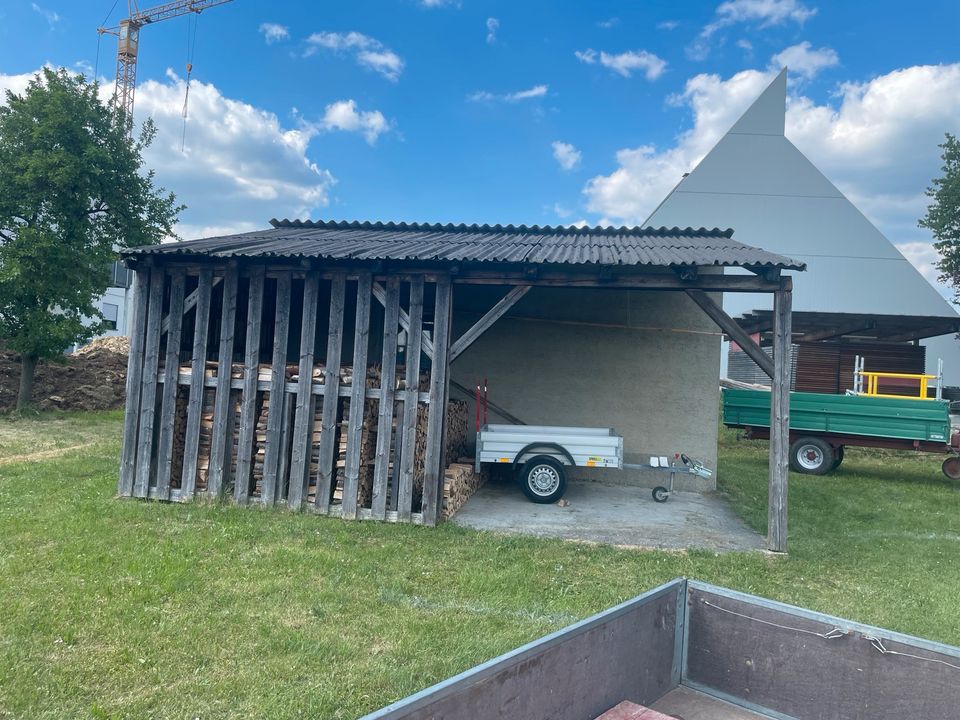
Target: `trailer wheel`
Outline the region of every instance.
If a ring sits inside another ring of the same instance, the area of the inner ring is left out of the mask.
[[[835,470],[842,464],[844,457],[844,446],[841,445],[834,448],[834,461],[831,470]]]
[[[658,503],[664,503],[668,500],[669,496],[669,491],[666,487],[658,486],[652,489],[652,494],[653,500]]]
[[[792,469],[800,473],[819,475],[824,475],[832,470],[835,459],[832,446],[824,440],[814,437],[801,437],[791,445],[789,462]]]
[[[942,470],[945,476],[953,480],[957,480],[960,479],[960,457],[955,456],[951,456],[944,461],[942,465]]]
[[[566,476],[563,464],[552,457],[546,456],[535,456],[525,463],[520,474],[520,481],[523,492],[531,502],[542,504],[548,504],[558,501],[563,495],[566,488]]]

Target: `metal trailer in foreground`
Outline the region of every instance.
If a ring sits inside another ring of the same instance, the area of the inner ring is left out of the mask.
[[[790,466],[796,472],[820,475],[833,471],[843,462],[845,446],[857,446],[950,454],[942,466],[943,474],[952,479],[960,479],[960,435],[952,434],[948,402],[944,400],[876,395],[840,395],[800,392],[790,392]],[[722,392],[723,402],[723,422],[728,427],[745,429],[749,438],[764,439],[769,437],[770,391],[724,388]]]
[[[767,717],[779,720],[899,720],[906,718],[957,720],[960,706],[960,649],[690,580],[679,578],[615,607],[478,666],[366,716],[365,720],[593,720],[625,700],[685,719],[748,720]]]
[[[483,463],[512,465],[522,488],[529,500],[538,503],[551,503],[561,499],[566,489],[566,466],[660,471],[669,475],[668,486],[659,485],[651,490],[655,502],[665,502],[673,491],[675,476],[679,473],[709,478],[713,473],[698,462],[678,453],[672,458],[652,456],[650,464],[632,464],[623,462],[624,440],[612,428],[599,428],[497,424],[484,424],[478,429],[476,451],[476,469],[478,474]]]

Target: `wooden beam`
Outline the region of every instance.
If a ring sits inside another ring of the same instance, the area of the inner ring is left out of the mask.
[[[444,479],[444,442],[448,393],[450,338],[452,315],[452,286],[449,278],[442,278],[436,285],[436,298],[434,320],[434,355],[431,369],[430,404],[428,415],[424,468],[424,479],[422,512],[425,525],[436,525],[442,499],[442,486]]]
[[[154,444],[155,414],[160,337],[159,327],[161,318],[165,276],[163,268],[153,267],[150,271],[149,305],[147,323],[145,331],[144,358],[137,455],[137,469],[133,492],[134,496],[144,498],[148,496],[150,481],[154,458]]]
[[[352,392],[349,409],[342,508],[342,516],[347,519],[356,519],[357,515],[359,470],[366,384],[371,302],[372,296],[372,275],[364,274],[358,278],[354,343]]]
[[[148,309],[149,287],[149,270],[137,270],[134,277],[133,294],[133,315],[131,324],[130,343],[126,381],[126,399],[120,469],[118,484],[118,496],[132,496],[136,470],[137,434],[139,423],[139,415],[144,355],[144,341]]]
[[[173,463],[173,449],[176,403],[176,396],[178,387],[177,380],[179,373],[179,360],[185,286],[185,271],[181,269],[172,269],[171,274],[169,313],[171,320],[168,328],[164,366],[164,384],[162,395],[158,447],[157,484],[157,495],[160,499],[169,500],[171,478]]]
[[[236,470],[234,481],[234,498],[240,504],[247,504],[250,497],[252,460],[256,426],[256,400],[259,369],[259,356],[264,283],[264,271],[262,266],[253,268],[248,287],[248,305],[246,327],[243,388],[241,398],[240,423]]]
[[[272,361],[270,384],[268,399],[269,403],[265,436],[264,461],[261,501],[266,505],[274,505],[278,496],[278,480],[280,457],[287,454],[281,442],[281,430],[284,419],[287,351],[292,277],[290,272],[276,276],[276,289]]]
[[[876,324],[872,321],[867,321],[862,320],[858,321],[812,331],[805,334],[799,338],[799,342],[813,342],[826,340],[846,335],[850,335],[867,330],[873,329]]]
[[[318,470],[315,506],[322,513],[328,512],[331,498],[335,474],[334,460],[337,431],[337,411],[342,353],[345,304],[346,274],[340,273],[331,278],[331,292],[326,350],[325,357],[324,388],[325,392],[322,409],[322,424],[320,442],[318,453]]]
[[[424,283],[422,278],[414,278],[410,285],[410,296],[406,360],[405,389],[403,393],[403,408],[402,423],[398,431],[402,434],[397,506],[398,515],[401,521],[410,521],[412,514],[413,478],[417,423],[418,395],[420,369],[424,291]]]
[[[316,272],[309,272],[304,282],[303,309],[301,328],[298,376],[298,385],[293,435],[293,443],[288,488],[288,504],[291,509],[300,509],[305,492],[308,476],[314,405],[311,391],[315,349],[316,320],[320,278]]]
[[[716,303],[704,291],[694,290],[688,290],[687,295],[735,342],[740,346],[769,377],[773,377],[774,369],[774,362],[747,333]]]
[[[198,285],[198,302],[197,300],[191,366],[191,383],[188,400],[181,485],[181,494],[186,498],[192,498],[195,492],[196,481],[202,406],[209,327],[209,321],[213,280],[211,268],[206,267],[199,270]]]
[[[184,298],[183,306],[181,311],[181,315],[185,315],[197,305],[201,292],[199,287]],[[161,335],[169,331],[171,320],[173,313],[171,312],[161,321]],[[218,277],[213,277],[212,286],[215,287],[221,282],[222,278]],[[184,270],[183,267],[178,269]]]
[[[782,290],[774,295],[774,373],[772,377],[769,458],[768,522],[768,534],[767,547],[771,552],[785,553],[787,549],[788,527],[788,481],[790,440],[791,332],[792,290],[788,278]]]
[[[470,328],[460,336],[450,349],[449,363],[454,362],[464,351],[517,303],[523,297],[529,292],[531,286],[517,286],[513,288]]]
[[[687,281],[672,274],[646,274],[616,275],[608,279],[570,273],[542,272],[535,278],[513,271],[463,271],[452,280],[457,284],[527,285],[549,287],[584,287],[624,289],[671,290],[699,290],[705,292],[727,292],[772,293],[780,287],[779,281],[773,282],[754,275],[700,275]]]
[[[234,261],[227,269],[223,285],[223,298],[221,314],[220,340],[218,354],[217,385],[215,393],[214,412],[210,450],[208,482],[208,493],[216,498],[222,493],[229,478],[232,435],[227,435],[232,414],[231,405],[231,379],[238,287],[238,272],[237,265]]]
[[[394,397],[396,386],[396,367],[399,313],[399,278],[393,277],[387,280],[384,320],[383,346],[381,362],[381,398],[379,405],[377,443],[374,468],[371,509],[373,518],[382,520],[386,519],[391,440],[395,408]]]
[[[428,359],[433,357],[433,344],[432,339],[421,334],[421,349]],[[386,307],[386,294],[383,286],[379,283],[374,283],[372,287],[373,293],[382,306]],[[399,311],[399,317],[400,325],[409,335],[411,324],[410,315],[401,308]],[[420,278],[421,284],[424,278]]]
[[[879,338],[882,342],[906,342],[953,333],[957,332],[957,326],[950,327],[946,327],[942,324],[919,328]]]

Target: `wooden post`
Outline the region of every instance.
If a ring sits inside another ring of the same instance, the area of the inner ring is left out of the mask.
[[[452,285],[449,277],[441,277],[436,284],[436,300],[434,318],[434,354],[431,367],[430,404],[428,415],[424,470],[423,503],[422,508],[424,525],[436,526],[442,497],[442,486],[444,478],[444,444],[447,398],[449,390],[449,361],[452,312]]]
[[[504,315],[523,297],[528,293],[532,286],[517,286],[512,289],[469,329],[454,342],[450,349],[449,362],[453,362],[474,342]]]
[[[374,296],[382,306],[386,307],[386,292],[384,288],[380,283],[374,282],[372,286]],[[421,343],[422,351],[427,358],[432,358],[433,352],[433,344],[431,339],[425,336],[421,336]],[[410,315],[401,308],[399,311],[399,322],[401,327],[409,333],[411,324]]]
[[[191,365],[191,381],[188,400],[187,419],[184,442],[184,451],[181,487],[181,497],[188,498],[193,497],[196,485],[199,439],[209,326],[209,320],[213,282],[212,269],[208,267],[200,268],[198,280],[196,312]]]
[[[249,500],[251,480],[252,457],[256,428],[256,400],[259,363],[260,335],[265,271],[261,265],[252,269],[249,280],[245,348],[244,376],[242,393],[236,474],[234,481],[234,498],[240,504],[247,504]]]
[[[173,441],[179,370],[179,360],[185,286],[185,270],[175,268],[171,273],[171,284],[169,308],[169,318],[164,365],[164,385],[162,391],[160,430],[158,443],[157,498],[167,500],[170,496],[170,483],[173,459]]]
[[[774,376],[772,381],[769,456],[768,525],[768,549],[773,552],[785,553],[787,549],[788,529],[788,482],[790,437],[789,424],[790,388],[791,384],[792,280],[784,278],[781,284],[782,289],[774,293]]]
[[[138,428],[144,354],[144,339],[148,308],[149,270],[137,270],[135,274],[133,290],[133,315],[131,324],[130,349],[126,381],[126,400],[118,493],[122,496],[132,496],[136,470],[137,432]]]
[[[412,515],[413,477],[416,441],[418,399],[421,353],[424,281],[419,275],[411,281],[410,292],[410,307],[407,331],[405,390],[403,394],[402,422],[397,434],[402,437],[401,447],[399,484],[397,494],[398,520],[409,521]]]
[[[379,403],[378,429],[371,506],[373,519],[386,519],[386,508],[388,488],[390,451],[395,404],[397,343],[399,316],[399,278],[393,276],[387,280],[381,379],[381,397]]]
[[[350,413],[348,423],[344,482],[342,506],[342,517],[349,519],[357,519],[358,487],[361,444],[364,416],[369,338],[370,314],[372,294],[372,277],[370,273],[361,273],[358,278],[353,364],[353,377],[350,404]]]
[[[343,335],[346,277],[344,273],[338,273],[332,278],[327,341],[325,356],[324,389],[322,412],[322,425],[320,443],[318,450],[318,470],[315,503],[317,510],[323,513],[329,512],[332,485],[335,472],[334,461],[337,415]]]
[[[314,360],[317,306],[319,291],[319,273],[312,269],[305,277],[302,315],[296,408],[293,437],[292,458],[290,468],[288,492],[288,503],[291,509],[299,509],[302,503],[307,481],[313,420],[312,413],[312,376]]]
[[[134,496],[148,498],[153,459],[157,378],[159,358],[160,326],[165,278],[164,268],[154,267],[150,272],[149,306],[144,346],[144,365],[143,369],[137,456],[137,470],[134,487]]]
[[[285,380],[292,277],[291,272],[285,272],[277,276],[272,362],[266,434],[265,435],[264,462],[261,501],[268,506],[274,504],[278,495],[277,487],[280,459],[285,454],[281,440],[281,432],[286,404]]]
[[[208,491],[212,497],[218,497],[222,492],[229,477],[232,436],[228,436],[228,425],[232,414],[230,405],[232,362],[234,344],[238,283],[238,270],[235,260],[227,268],[223,284],[223,295],[218,362],[209,466]]]
[[[197,305],[201,293],[200,286],[184,298],[181,314],[185,315]],[[169,329],[171,321],[170,314],[161,321],[161,335],[167,333]],[[213,288],[221,281],[220,276],[213,279]]]

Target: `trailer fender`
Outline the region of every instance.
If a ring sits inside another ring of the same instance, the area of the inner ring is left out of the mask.
[[[513,463],[513,468],[515,472],[519,471],[523,460],[526,456],[547,450],[559,453],[564,459],[564,464],[572,466],[576,464],[572,455],[567,449],[557,443],[543,442],[535,442],[527,445],[515,456]]]

